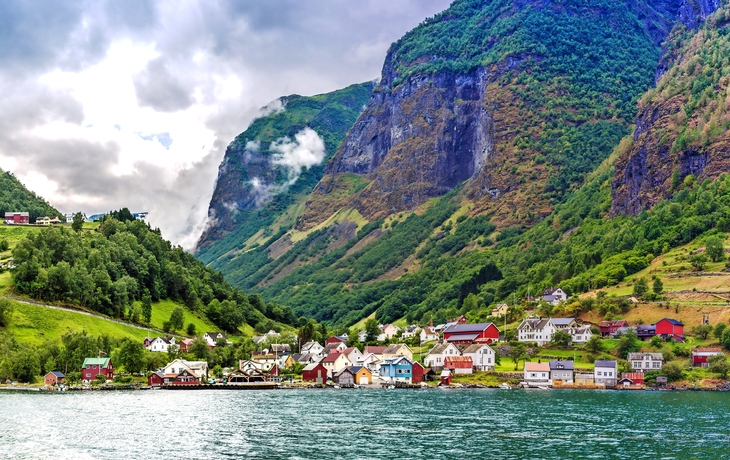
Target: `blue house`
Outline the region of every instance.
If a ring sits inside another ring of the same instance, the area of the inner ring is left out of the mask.
[[[391,382],[395,382],[398,381],[410,383],[412,382],[413,368],[413,363],[405,357],[397,357],[395,358],[385,360],[381,365],[380,370],[381,379]]]

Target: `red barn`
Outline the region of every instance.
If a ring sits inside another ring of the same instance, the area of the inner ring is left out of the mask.
[[[499,340],[499,329],[492,323],[478,323],[476,324],[459,324],[453,325],[444,330],[443,336],[445,341],[456,344],[471,344],[479,339],[479,343],[486,343],[490,344]]]
[[[29,212],[5,212],[5,224],[29,224]]]
[[[473,364],[471,356],[447,356],[444,360],[444,369],[448,369],[454,374],[473,374]]]
[[[151,374],[148,378],[148,386],[152,387],[157,386],[162,386],[164,383],[164,373],[163,373],[159,371]]]
[[[720,348],[695,348],[691,354],[691,364],[696,367],[709,367],[708,359],[713,356],[724,354]]]
[[[447,370],[449,369],[444,369],[441,373],[441,377],[439,385],[442,386],[446,386],[450,385],[452,380],[452,376],[451,371]]]
[[[414,360],[412,367],[412,383],[420,383],[425,381],[425,368],[421,364]]]
[[[632,372],[630,373],[622,373],[621,378],[618,382],[619,385],[645,385],[644,374],[639,372]]]
[[[608,336],[614,336],[620,328],[629,326],[627,320],[615,320],[613,321],[604,321],[600,322],[599,327],[601,336],[605,337]]]
[[[310,364],[303,369],[302,376],[302,380],[306,382],[315,382],[319,384],[326,383],[327,377],[327,369],[320,363],[316,363],[314,364]]]
[[[329,338],[325,340],[325,346],[331,344],[345,343],[347,342],[347,338],[346,337],[338,336],[334,336]]]
[[[105,376],[107,380],[113,379],[113,366],[110,358],[86,358],[82,365],[82,380],[86,380],[88,381],[93,380],[100,374]]]
[[[680,338],[684,339],[684,325],[680,321],[673,319],[668,318],[664,318],[655,324],[656,328],[656,334],[661,336],[666,339],[670,337],[674,339]]]

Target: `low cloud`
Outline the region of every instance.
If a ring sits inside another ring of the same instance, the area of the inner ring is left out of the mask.
[[[288,177],[287,185],[293,185],[300,176],[302,168],[309,168],[322,162],[326,152],[323,140],[319,136],[315,131],[307,127],[295,135],[294,142],[287,137],[279,139],[270,145],[270,150],[274,152],[272,163],[287,169]]]
[[[134,85],[139,105],[143,107],[149,107],[162,112],[173,112],[189,108],[194,102],[191,89],[186,87],[181,81],[170,72],[165,61],[159,58],[149,62],[145,70],[134,78]]]

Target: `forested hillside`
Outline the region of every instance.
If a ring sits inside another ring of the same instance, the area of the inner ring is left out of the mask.
[[[21,183],[17,179],[12,173],[0,171],[0,216],[4,216],[6,212],[28,212],[30,217],[30,222],[33,223],[37,217],[51,216],[63,217],[62,213],[54,208],[42,198],[30,191]]]
[[[136,316],[148,324],[152,313],[151,303],[165,298],[182,303],[189,308],[207,316],[212,322],[225,331],[234,332],[245,323],[253,326],[271,320],[295,325],[298,320],[290,308],[265,303],[259,296],[249,296],[228,284],[220,273],[207,267],[179,247],[174,247],[160,236],[159,230],[152,230],[143,222],[132,219],[126,222],[107,217],[98,230],[77,232],[66,228],[51,228],[30,234],[13,249],[14,262],[17,267],[12,272],[16,292],[41,300],[75,304],[116,318]],[[141,311],[136,314],[128,310],[136,308],[134,301],[142,301]]]

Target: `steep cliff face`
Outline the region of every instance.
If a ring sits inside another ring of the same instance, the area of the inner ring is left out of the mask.
[[[268,114],[257,119],[229,145],[220,167],[216,187],[209,206],[210,226],[200,239],[198,251],[201,258],[207,262],[236,247],[257,232],[267,227],[293,203],[306,197],[322,176],[325,162],[335,153],[345,134],[355,121],[368,99],[374,83],[368,82],[323,95],[304,97],[298,95],[283,97],[270,106]],[[233,238],[214,249],[216,243],[229,237]]]
[[[561,198],[607,156],[627,130],[635,99],[652,84],[660,49],[680,6],[674,2],[590,2],[567,1],[559,3],[463,0],[417,28],[391,47],[384,64],[381,80],[364,111],[329,165],[297,225],[302,231],[313,227],[332,215],[332,193],[339,194],[338,207],[354,207],[370,220],[414,208],[468,180],[465,197],[474,202],[473,214],[487,212],[499,218],[501,225],[533,222],[551,211],[551,203]],[[358,174],[369,184],[362,191],[342,190],[338,176],[344,174]],[[599,139],[587,140],[587,131]]]
[[[726,51],[730,45],[729,34],[730,11],[726,8],[713,15],[695,36],[679,31],[673,38],[679,59],[661,79],[656,89],[648,93],[641,101],[632,148],[616,162],[613,184],[613,214],[625,213],[635,215],[684,187],[684,181],[702,180],[715,177],[730,170],[730,93],[728,87],[730,79],[726,74],[730,61]]]

